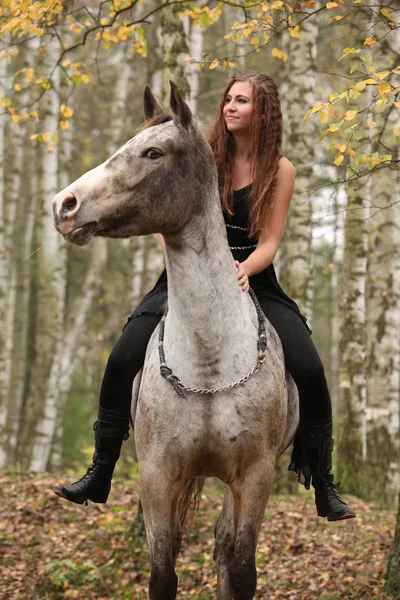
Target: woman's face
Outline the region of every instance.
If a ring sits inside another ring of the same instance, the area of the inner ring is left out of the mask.
[[[250,129],[250,122],[253,109],[253,85],[249,82],[246,81],[242,82],[238,81],[233,84],[226,95],[223,112],[227,129],[234,134],[241,134],[248,133]]]

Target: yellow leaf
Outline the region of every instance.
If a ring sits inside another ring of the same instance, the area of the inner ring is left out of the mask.
[[[323,123],[326,123],[328,119],[328,115],[327,114],[323,112],[319,112],[318,114],[320,118]]]
[[[394,102],[393,104],[398,108],[400,108],[400,102]]]
[[[354,86],[355,89],[359,92],[363,91],[365,89],[366,85],[365,81],[360,81],[362,82],[357,82]]]
[[[288,57],[288,55],[278,48],[274,47],[271,52],[274,57],[281,59],[286,62]]]
[[[16,113],[14,113],[13,115],[12,113],[11,120],[14,122],[18,122],[20,120],[20,116]]]
[[[216,68],[217,67],[219,63],[219,59],[214,59],[210,65],[209,64],[209,69],[211,70]]]
[[[376,39],[375,37],[369,37],[365,39],[364,44],[365,45],[371,45],[375,44],[377,40]]]
[[[390,71],[385,71],[381,73],[376,72],[376,76],[381,80],[382,80],[387,77],[390,73]]]
[[[19,84],[17,82],[14,86],[14,88],[16,91],[20,91],[22,88],[23,87]]]
[[[191,56],[187,57],[186,57],[183,62],[185,63],[183,64],[186,64],[192,61],[193,59],[193,57]]]
[[[345,120],[351,120],[357,115],[359,111],[357,110],[348,110],[347,112],[346,110]]]
[[[355,153],[353,149],[349,146],[348,146],[347,150],[350,155],[354,158],[355,157]]]
[[[60,120],[60,127],[64,130],[68,129],[69,125],[68,121],[66,120]]]
[[[327,9],[330,9],[335,7],[338,6],[337,2],[328,2],[326,6]]]
[[[345,152],[346,148],[346,144],[340,144],[342,145],[338,145],[338,150],[341,152]]]
[[[27,68],[25,74],[25,78],[28,83],[31,83],[32,81],[33,76],[34,72],[34,68]]]
[[[330,124],[329,128],[328,128],[327,132],[331,133],[339,130],[343,122],[344,121],[339,122]]]
[[[363,65],[370,71],[373,72],[377,71],[376,70],[376,68],[374,66],[366,64]]]
[[[343,51],[346,55],[347,54],[355,52],[355,48],[353,47],[347,47],[343,49]]]
[[[289,28],[289,33],[291,37],[296,37],[299,31],[299,26],[297,25],[293,28]]]
[[[344,159],[344,155],[342,153],[338,153],[335,157],[334,162],[336,166],[340,166]]]
[[[393,19],[393,17],[390,11],[386,8],[382,8],[381,10],[380,8],[380,13],[382,14],[389,19]]]
[[[378,89],[379,93],[383,96],[388,95],[391,91],[391,85],[387,82],[383,82],[378,85]]]
[[[88,74],[84,73],[81,75],[81,79],[86,85],[89,82],[90,78]]]
[[[67,106],[64,104],[62,104],[60,108],[60,111],[63,116],[67,118],[71,117],[72,116],[74,111],[73,110],[72,108]]]
[[[373,129],[377,129],[375,128],[377,127],[376,122],[369,120],[367,120],[367,122]]]
[[[311,8],[316,6],[316,2],[311,0],[304,2],[304,6],[311,7]]]
[[[345,17],[341,15],[337,15],[333,17],[329,20],[328,24],[335,20],[340,20],[344,18]]]
[[[371,84],[376,85],[377,83],[374,79],[370,78],[367,79],[363,81],[365,82],[363,83],[367,84]]]
[[[103,17],[102,19],[101,17],[100,24],[102,25],[106,25],[110,22],[109,21],[107,17]]]

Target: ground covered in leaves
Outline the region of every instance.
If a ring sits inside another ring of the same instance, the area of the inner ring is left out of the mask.
[[[52,484],[64,481],[66,477],[0,474],[0,600],[60,600],[68,598],[83,600],[146,600],[149,571],[149,557],[146,543],[134,533],[138,494],[137,482],[115,483],[108,504],[101,505],[78,506],[62,500],[52,493]],[[264,521],[257,550],[258,584],[256,598],[272,600],[299,600],[390,599],[384,591],[384,575],[395,526],[395,511],[383,511],[355,499],[351,503],[357,514],[357,519],[339,523],[331,523],[315,516],[311,492],[297,496],[271,497]],[[199,513],[185,537],[177,566],[179,581],[178,599],[214,600],[216,596],[216,570],[213,558],[213,529],[221,508],[222,493],[212,484],[205,488]]]

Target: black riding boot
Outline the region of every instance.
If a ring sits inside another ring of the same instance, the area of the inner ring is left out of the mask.
[[[356,515],[341,498],[334,483],[334,477],[331,472],[333,444],[332,433],[332,418],[300,424],[292,457],[292,462],[288,469],[295,470],[299,475],[299,480],[309,489],[311,480],[315,491],[315,500],[318,516],[327,517],[328,521],[334,521],[352,518]]]
[[[120,454],[122,441],[129,438],[129,417],[123,417],[117,413],[100,407],[98,419],[94,424],[93,428],[95,432],[95,450],[92,461],[92,465],[83,477],[69,486],[57,486],[54,490],[57,495],[70,501],[79,504],[87,503],[87,499],[97,503],[106,503],[111,487],[111,481],[115,466]]]

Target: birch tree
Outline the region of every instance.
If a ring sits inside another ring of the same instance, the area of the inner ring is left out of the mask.
[[[40,470],[39,464],[46,464],[50,452],[52,435],[57,413],[57,382],[60,376],[60,366],[59,362],[60,348],[63,343],[63,325],[65,309],[66,263],[66,244],[54,229],[50,200],[59,190],[58,166],[59,146],[54,136],[58,136],[60,108],[59,88],[60,82],[60,72],[58,68],[53,76],[52,88],[46,93],[43,126],[48,140],[43,149],[43,197],[40,209],[39,237],[43,246],[38,256],[39,276],[36,301],[37,305],[34,372],[27,402],[25,430],[23,440],[24,463],[32,470]],[[56,53],[58,46],[58,41],[53,40],[50,49]]]
[[[301,24],[302,35],[291,37],[288,43],[288,57],[286,75],[287,83],[285,125],[287,156],[295,166],[296,170],[294,194],[291,201],[285,231],[285,240],[291,240],[284,247],[284,265],[281,276],[285,292],[298,303],[302,311],[311,323],[312,311],[313,271],[311,242],[312,236],[312,203],[309,191],[313,186],[314,178],[313,169],[315,153],[315,143],[316,131],[314,123],[303,118],[309,105],[315,101],[317,40],[318,28],[315,21],[307,20]],[[294,12],[293,19],[299,20],[303,17]],[[296,20],[292,26],[298,25]]]
[[[347,185],[348,201],[346,215],[343,260],[340,276],[339,293],[339,323],[340,339],[339,387],[340,391],[339,406],[338,475],[338,479],[346,490],[357,495],[362,495],[364,488],[364,469],[366,457],[366,431],[365,427],[366,391],[365,371],[366,349],[365,322],[365,289],[367,258],[367,230],[366,226],[367,208],[366,201],[368,197],[360,179],[356,178]]]

